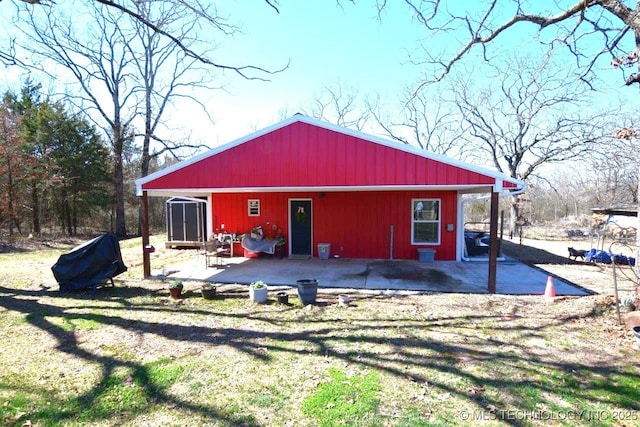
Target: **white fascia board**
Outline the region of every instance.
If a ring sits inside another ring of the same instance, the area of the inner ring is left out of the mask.
[[[167,200],[167,203],[182,203],[185,201],[190,202],[202,203],[206,203],[206,200],[204,200],[200,198],[188,196],[184,195],[185,196],[177,196],[170,198],[172,199]],[[180,199],[180,201],[176,201],[174,202],[173,199]]]
[[[246,193],[269,192],[351,192],[356,191],[360,192],[381,191],[455,191],[473,193],[491,192],[492,186],[484,184],[482,185],[454,185],[450,186],[442,185],[433,186],[417,185],[387,186],[383,185],[379,186],[324,186],[302,187],[248,187],[226,188],[200,188],[196,189],[186,188],[151,189],[146,191],[149,196],[158,196],[181,197],[180,195],[188,195],[192,197],[204,197],[211,194],[220,193]]]

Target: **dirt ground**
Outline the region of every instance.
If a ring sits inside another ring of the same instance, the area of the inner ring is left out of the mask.
[[[0,330],[2,357],[22,356],[0,382],[26,373],[49,388],[60,388],[61,401],[81,392],[74,389],[78,379],[53,381],[42,376],[52,371],[74,368],[77,375],[88,372],[97,360],[105,360],[104,372],[115,366],[146,365],[161,360],[197,365],[198,378],[176,385],[166,399],[196,399],[204,409],[213,401],[235,414],[237,402],[246,402],[245,396],[259,394],[262,381],[273,388],[283,383],[282,372],[290,372],[292,364],[313,378],[322,378],[324,366],[335,358],[344,367],[372,367],[388,375],[384,379],[394,381],[390,412],[419,405],[405,396],[414,396],[421,384],[427,384],[434,393],[419,396],[442,417],[450,416],[442,402],[451,401],[452,390],[465,397],[454,401],[465,406],[471,401],[518,408],[522,401],[562,402],[596,408],[639,410],[636,396],[640,350],[631,332],[617,321],[611,266],[569,260],[567,246],[588,250],[587,240],[543,240],[503,241],[504,253],[596,293],[585,297],[558,297],[439,293],[401,295],[341,290],[352,298],[348,308],[337,305],[336,290],[319,290],[317,305],[304,307],[296,298],[287,308],[274,302],[275,288],[270,303],[258,307],[247,303],[247,286],[220,285],[216,301],[202,301],[199,282],[186,282],[183,299],[170,299],[166,281],[142,279],[141,239],[124,240],[119,243],[128,272],[116,277],[116,287],[98,290],[98,296],[59,293],[51,268],[59,256],[87,238],[76,241],[26,241],[0,248],[0,316],[6,326]],[[165,249],[163,236],[153,236],[152,265],[180,265],[198,256],[196,250]],[[264,407],[243,403],[245,413],[258,414],[259,425],[286,425]],[[272,369],[266,374],[234,377],[233,381],[219,380],[230,372],[256,372],[270,353]],[[290,379],[291,388],[282,393],[292,400],[301,389],[312,392],[305,380]],[[164,405],[153,406],[148,415],[128,425],[155,425],[144,421],[157,418]],[[620,280],[620,296],[631,295],[634,289],[631,280]],[[85,384],[93,397],[99,381],[87,374]],[[203,372],[200,365],[215,358],[220,361]],[[175,425],[193,413],[176,412]],[[540,397],[525,398],[528,389],[540,393]],[[126,391],[135,382],[125,378]],[[215,390],[215,399],[201,390]],[[47,364],[47,373],[41,369],[43,359]],[[579,372],[581,382],[571,382]],[[202,426],[211,420],[203,416]]]
[[[613,264],[592,263],[579,259],[569,259],[568,247],[572,247],[576,249],[591,249],[592,242],[587,238],[551,240],[543,240],[523,238],[521,244],[519,239],[507,240],[503,241],[503,250],[506,255],[520,260],[525,263],[533,266],[598,294],[614,295],[615,291]],[[616,266],[616,279],[620,297],[634,293],[634,285],[638,280],[632,268],[628,266]],[[616,252],[632,257],[632,248],[619,246],[614,248]]]

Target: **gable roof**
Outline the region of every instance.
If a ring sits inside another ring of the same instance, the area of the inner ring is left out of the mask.
[[[525,184],[504,174],[389,140],[296,114],[291,118],[153,173],[136,181],[136,191],[139,196],[145,190],[151,195],[174,195],[179,194],[204,195],[214,192],[263,191],[309,191],[431,189],[448,189],[476,191],[493,187],[495,191],[524,189]]]

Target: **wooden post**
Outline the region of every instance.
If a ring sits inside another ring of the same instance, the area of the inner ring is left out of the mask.
[[[146,191],[143,191],[141,199],[141,217],[142,239],[143,265],[143,272],[144,280],[151,276],[150,256],[150,252],[148,247],[150,242],[149,237],[149,229],[148,206],[148,196]]]
[[[498,232],[499,192],[492,191],[491,197],[490,216],[490,233],[489,261],[488,284],[488,291],[491,295],[496,293],[497,269],[497,261],[499,244],[498,241]]]

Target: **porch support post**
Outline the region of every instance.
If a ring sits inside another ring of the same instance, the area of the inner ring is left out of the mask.
[[[143,272],[144,280],[151,276],[150,256],[150,252],[148,248],[150,240],[149,237],[149,228],[148,205],[148,196],[146,191],[143,191],[141,198],[141,218],[142,240],[143,266]]]
[[[490,218],[490,234],[489,257],[488,288],[488,292],[491,294],[496,294],[497,268],[498,249],[499,245],[498,240],[498,231],[499,193],[493,190],[491,195]]]

